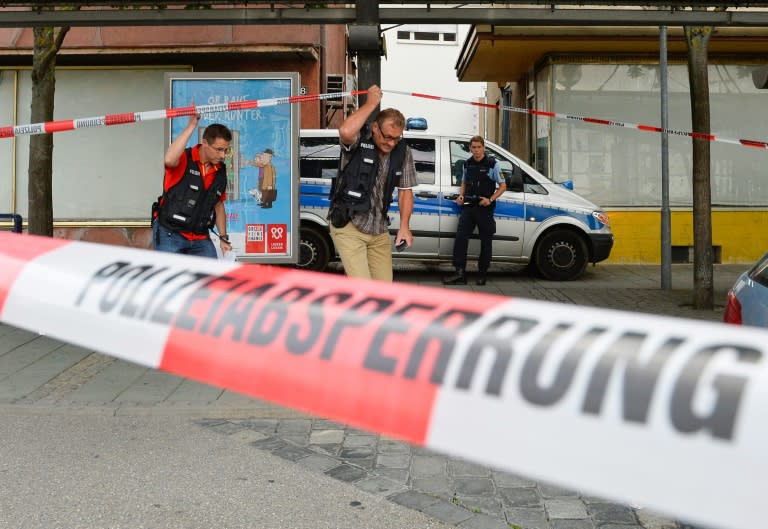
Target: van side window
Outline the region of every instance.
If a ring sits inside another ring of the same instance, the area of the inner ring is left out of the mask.
[[[300,138],[300,174],[302,178],[335,178],[337,175],[339,162],[340,152],[339,140],[337,136],[329,137],[304,137]]]
[[[471,156],[471,154],[468,141],[464,141],[450,140],[449,145],[451,169],[451,184],[454,186],[460,186],[463,173],[464,162]]]
[[[548,193],[545,187],[540,184],[536,181],[524,171],[521,169],[523,177],[523,185],[525,193],[547,195]]]
[[[435,184],[435,140],[428,138],[406,138],[406,141],[412,152],[416,170],[417,184]]]
[[[513,169],[513,163],[509,160],[497,152],[490,148],[486,147],[486,155],[496,160],[496,163],[499,165],[501,176],[506,183],[512,175]]]

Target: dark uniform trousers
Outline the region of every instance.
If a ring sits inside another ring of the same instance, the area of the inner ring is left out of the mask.
[[[497,228],[494,217],[495,202],[491,206],[484,207],[479,205],[463,206],[459,220],[453,252],[453,263],[455,268],[462,271],[466,269],[467,254],[469,240],[473,231],[477,226],[480,239],[480,254],[478,264],[479,273],[484,274],[489,270],[492,254],[492,241]]]

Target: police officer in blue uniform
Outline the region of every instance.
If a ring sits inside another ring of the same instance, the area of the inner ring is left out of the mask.
[[[492,239],[496,229],[494,213],[496,199],[506,191],[506,185],[501,176],[499,166],[494,159],[485,155],[485,143],[483,137],[478,135],[471,138],[470,143],[471,157],[465,161],[459,195],[456,200],[461,209],[453,252],[454,274],[443,279],[443,283],[447,285],[466,284],[466,264],[469,239],[476,226],[480,239],[480,253],[478,265],[479,275],[476,281],[476,285],[485,285],[487,272],[490,266],[492,254]]]

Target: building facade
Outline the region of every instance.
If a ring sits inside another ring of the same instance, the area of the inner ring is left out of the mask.
[[[470,26],[453,24],[429,25],[403,24],[388,29],[383,27],[386,41],[386,57],[382,57],[381,70],[382,86],[384,93],[381,108],[394,107],[402,111],[406,117],[424,117],[428,123],[428,131],[443,134],[465,133],[470,134],[480,133],[479,126],[481,114],[477,106],[457,103],[450,103],[391,93],[386,91],[413,92],[475,102],[485,97],[485,82],[458,82],[453,68],[459,55],[461,44],[467,36]]]
[[[660,127],[659,28],[513,28],[475,26],[467,39],[456,68],[460,79],[489,81],[489,101],[520,109],[535,109],[563,114]],[[573,180],[576,191],[607,209],[617,239],[610,261],[622,263],[659,263],[661,258],[661,135],[655,132],[532,115],[526,112],[500,112],[495,116],[496,140],[529,162],[555,182]],[[714,256],[719,263],[751,262],[768,250],[768,234],[764,227],[768,219],[768,150],[720,142],[711,142],[712,215]],[[768,123],[763,115],[768,93],[755,88],[750,75],[754,67],[767,63],[763,51],[768,43],[768,30],[752,28],[719,28],[710,40],[708,73],[711,111],[711,133],[721,138],[768,140]],[[692,259],[692,138],[669,134],[669,187],[672,222],[673,261],[686,262]],[[668,91],[669,130],[692,131],[685,38],[680,28],[669,29]]]
[[[215,25],[187,27],[121,27],[71,28],[57,57],[54,120],[69,119],[166,108],[165,72],[298,72],[303,93],[313,94],[345,90],[353,71],[346,52],[346,29],[344,25],[300,25],[224,26]],[[148,247],[150,206],[162,189],[163,154],[168,143],[163,120],[114,127],[85,129],[55,134],[53,158],[54,231],[56,237]],[[0,124],[30,124],[32,46],[32,29],[0,29]],[[17,213],[27,218],[27,188],[29,157],[29,135],[0,140],[0,212]],[[346,108],[338,100],[302,102],[300,110],[301,128],[336,127],[343,119]]]

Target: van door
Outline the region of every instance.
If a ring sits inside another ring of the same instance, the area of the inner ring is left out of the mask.
[[[437,154],[435,138],[430,136],[413,136],[407,135],[404,140],[410,148],[413,156],[416,169],[417,185],[413,190],[414,200],[413,212],[409,222],[409,226],[414,238],[412,246],[401,253],[394,252],[394,256],[423,257],[435,257],[437,253],[439,233],[439,195],[440,185],[436,178]],[[399,210],[396,189],[395,198],[390,208],[390,233],[395,236],[400,224]]]
[[[500,166],[501,173],[507,183],[507,191],[497,199],[495,211],[496,231],[493,241],[493,259],[518,258],[522,256],[524,232],[525,206],[525,193],[521,190],[514,190],[511,184],[513,172],[520,174],[520,167],[486,141],[486,155],[495,159]],[[448,139],[447,156],[450,160],[450,171],[443,171],[443,196],[446,206],[441,216],[439,252],[441,257],[448,258],[452,255],[460,209],[455,200],[459,193],[464,162],[470,157],[469,140],[459,139]],[[480,249],[479,239],[476,229],[469,243],[468,256],[469,260],[478,258]]]

